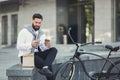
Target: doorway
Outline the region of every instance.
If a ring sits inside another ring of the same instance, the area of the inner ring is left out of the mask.
[[[72,29],[71,34],[75,42],[82,43],[90,42],[94,42],[94,2],[92,1],[93,2],[89,1],[77,1],[73,0],[75,1],[69,1],[68,4],[69,4],[68,9],[68,23],[69,27],[73,28]],[[72,43],[70,39],[68,37],[68,43]]]
[[[94,42],[94,0],[57,0],[57,25],[61,24],[64,25],[64,34],[67,35],[67,42],[68,44],[72,44],[72,42],[67,34],[67,31],[70,26],[72,28],[71,33],[71,35],[74,41],[78,43]],[[57,36],[57,37],[57,43],[61,42],[58,40],[61,40],[60,37]],[[58,30],[57,31],[57,35],[59,35],[58,31],[60,30]],[[57,26],[57,29],[60,27],[58,26]],[[62,36],[61,38],[63,38]]]

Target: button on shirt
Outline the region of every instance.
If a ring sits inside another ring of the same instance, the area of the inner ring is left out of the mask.
[[[33,47],[32,48],[31,42],[32,42],[34,37],[32,33],[31,33],[26,29],[25,28],[21,30],[18,35],[17,44],[17,48],[19,51],[18,57],[25,55],[26,53],[30,53],[33,51],[31,51]],[[43,36],[42,34],[38,40],[39,40],[39,46],[41,49],[43,51],[47,49],[49,49],[45,46],[44,42],[46,38],[45,34],[43,34]],[[35,48],[34,52],[37,51]],[[37,32],[36,31],[36,33],[37,33]]]

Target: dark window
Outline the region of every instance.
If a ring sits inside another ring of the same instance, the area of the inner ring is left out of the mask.
[[[67,31],[70,26],[72,28],[71,33],[72,38],[73,36],[74,41],[80,43],[84,43],[88,41],[88,42],[90,41],[94,41],[94,0],[57,0],[57,43],[61,44],[66,43],[66,39],[68,44],[71,44],[72,42],[67,34]]]
[[[2,44],[5,45],[7,44],[8,38],[8,17],[6,16],[2,16]]]
[[[115,9],[116,7],[115,12],[116,10],[115,15],[116,23],[115,21],[116,30],[115,28],[116,36],[116,41],[120,41],[120,0],[116,0],[115,7],[116,5]]]
[[[18,23],[18,18],[17,14],[15,14],[11,16],[11,31],[12,29],[11,33],[11,37],[12,41],[11,39],[12,43],[11,41],[12,44],[16,44],[17,38],[17,29],[18,25],[17,27]]]

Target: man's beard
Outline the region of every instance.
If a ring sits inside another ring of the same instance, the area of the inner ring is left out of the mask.
[[[40,29],[39,25],[37,28],[35,28],[37,27],[32,24],[33,29],[36,31]]]

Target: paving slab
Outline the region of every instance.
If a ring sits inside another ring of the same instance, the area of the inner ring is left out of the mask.
[[[17,57],[17,53],[18,53],[15,47],[10,47],[8,48],[0,48],[0,80],[7,80],[6,71],[6,69],[17,63],[19,63],[19,58]]]

